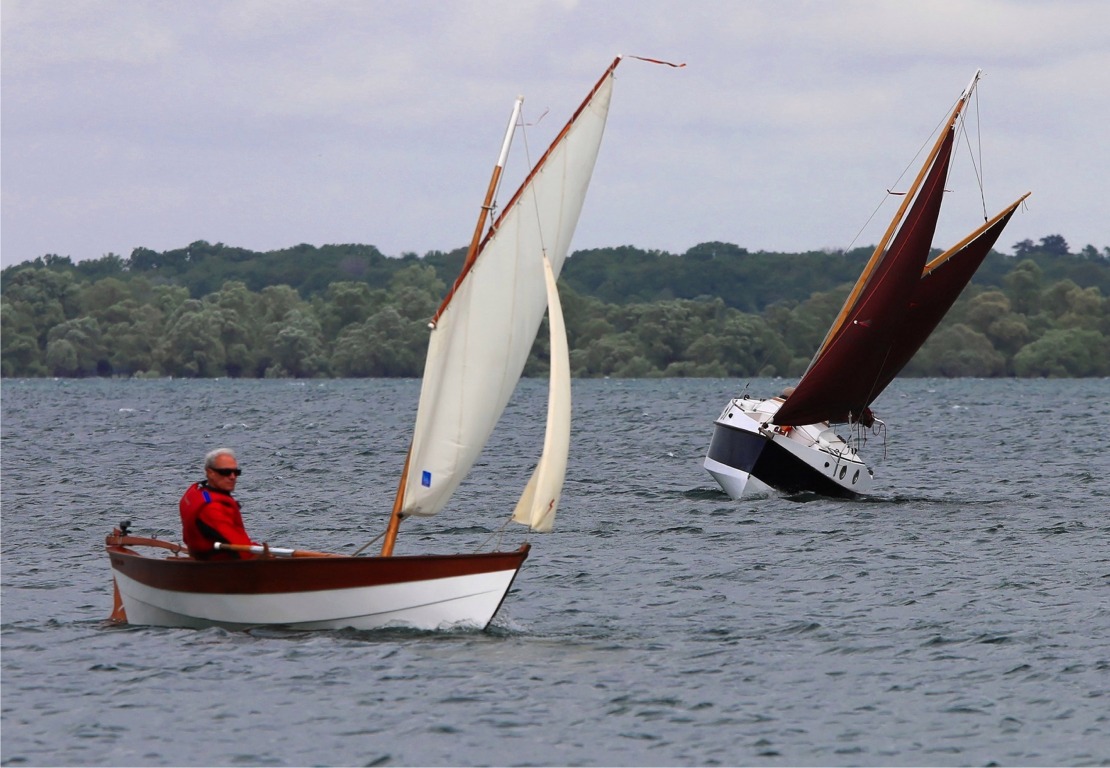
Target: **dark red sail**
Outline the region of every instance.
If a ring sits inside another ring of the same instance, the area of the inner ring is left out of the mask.
[[[1019,204],[1020,199],[998,216],[967,244],[955,251],[938,259],[934,266],[928,267],[922,276],[912,297],[903,322],[876,382],[876,396],[891,382],[925,342],[949,310],[992,248]]]
[[[940,211],[955,131],[950,124],[940,143],[931,167],[897,233],[863,285],[852,307],[845,313],[839,327],[832,329],[823,348],[773,419],[776,424],[797,425],[824,421],[842,422],[859,417],[879,393],[879,379],[903,323],[908,306],[925,267]]]

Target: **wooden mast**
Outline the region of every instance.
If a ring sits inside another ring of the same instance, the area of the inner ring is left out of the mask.
[[[408,473],[408,469],[411,457],[411,444],[406,456],[389,522],[380,555],[386,557],[392,555],[400,523],[402,519],[401,510],[403,504],[404,486]]]
[[[484,229],[488,217],[493,208],[493,202],[510,146],[515,127],[519,117],[524,96],[518,96],[515,102],[499,157],[492,174],[487,191],[464,262],[459,274],[431,320],[430,326],[434,329],[439,317],[450,302],[458,287],[473,265],[479,254]]]
[[[493,202],[507,156],[523,102],[523,96],[518,96],[515,102],[497,162],[493,171],[489,185],[469,247],[463,269],[465,271],[470,267],[477,256],[479,245],[486,220],[492,208]]]

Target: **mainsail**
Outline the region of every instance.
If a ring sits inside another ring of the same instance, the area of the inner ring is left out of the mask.
[[[553,278],[557,278],[566,257],[588,187],[605,126],[618,58],[613,62],[498,217],[433,321],[412,445],[402,486],[400,516],[438,514],[475,462],[511,396],[524,367],[548,304],[543,255],[549,260]]]
[[[773,419],[778,424],[806,424],[824,421],[847,421],[851,415],[859,416],[878,393],[875,388],[876,380],[900,325],[905,308],[926,264],[940,209],[953,141],[953,130],[949,128],[942,140],[938,154],[903,224],[887,250],[877,260],[873,269],[861,276],[855,298],[846,308],[838,325],[834,325],[825,344],[795,389]]]
[[[860,418],[890,380],[888,359],[892,353],[901,357],[899,337],[907,311],[924,273],[940,212],[959,116],[979,77],[978,73],[962,94],[918,176],[797,387],[772,419],[777,424],[797,425],[824,422],[842,422]]]

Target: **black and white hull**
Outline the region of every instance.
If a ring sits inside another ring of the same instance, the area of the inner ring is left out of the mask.
[[[731,400],[716,420],[710,445],[703,465],[732,499],[769,494],[773,492],[790,493],[810,492],[832,497],[851,498],[870,493],[874,473],[828,423],[789,427],[775,425],[770,421],[783,402],[782,398],[759,399],[742,397]]]

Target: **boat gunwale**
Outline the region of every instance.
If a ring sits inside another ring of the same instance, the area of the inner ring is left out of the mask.
[[[106,546],[113,570],[149,587],[171,591],[204,594],[277,594],[349,589],[452,578],[507,571],[517,572],[529,555],[530,544],[526,542],[516,551],[461,554],[430,554],[356,557],[343,555],[305,558],[255,558],[243,560],[203,561],[185,556],[153,557],[111,542],[109,536]]]

